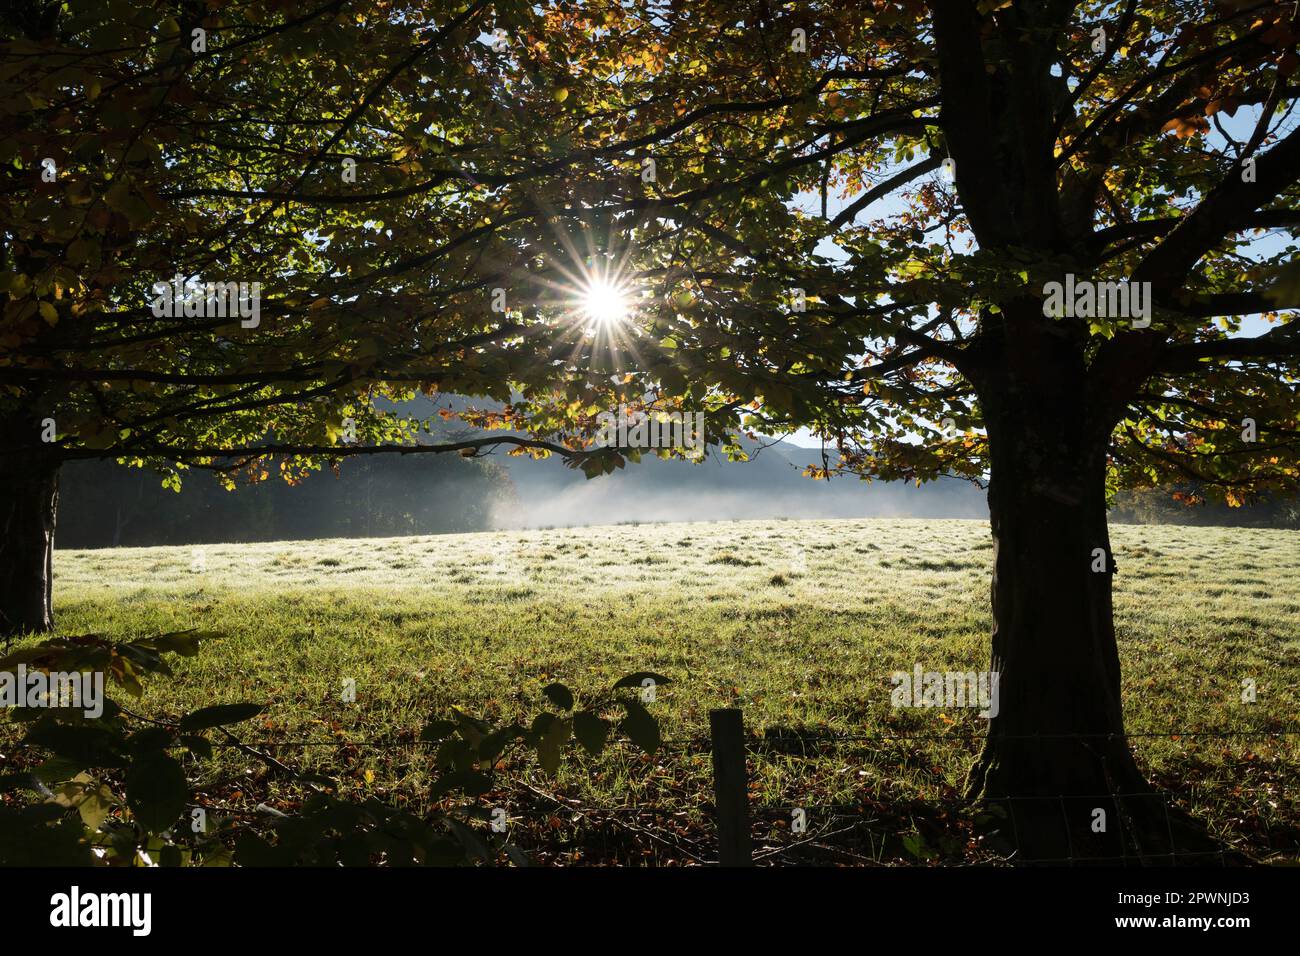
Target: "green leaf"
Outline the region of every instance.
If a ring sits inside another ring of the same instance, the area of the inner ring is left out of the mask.
[[[569,719],[555,719],[548,726],[536,746],[540,766],[548,776],[553,776],[558,770],[564,747],[571,737],[572,723]]]
[[[230,849],[219,843],[212,844],[205,844],[203,848],[201,866],[206,867],[230,867],[234,855]]]
[[[183,631],[162,635],[148,642],[157,652],[162,653],[170,651],[185,657],[196,656],[202,642],[222,638],[222,634],[218,632],[206,631]]]
[[[472,716],[456,707],[454,711],[459,731],[462,737],[473,746],[477,746],[483,737],[492,731],[492,726],[487,722]]]
[[[572,709],[574,705],[574,698],[572,692],[561,683],[555,682],[546,686],[543,690],[543,694],[559,709],[567,711]]]
[[[117,802],[111,790],[105,785],[98,782],[88,774],[82,773],[65,782],[56,789],[48,801],[66,809],[76,808],[85,826],[92,831],[96,831],[108,816],[112,808]]]
[[[246,832],[237,839],[233,858],[242,866],[282,866],[289,865],[293,862],[289,855],[255,834]]]
[[[552,724],[560,718],[555,714],[545,711],[536,715],[525,737],[526,742],[530,745],[536,747]]]
[[[487,847],[475,832],[464,824],[449,817],[444,820],[445,824],[465,849],[470,856],[484,863],[489,862],[490,853]]]
[[[174,743],[174,735],[169,729],[157,726],[148,726],[131,735],[126,742],[126,746],[133,757],[139,757],[151,752],[163,751]]]
[[[526,730],[516,723],[499,729],[485,736],[480,742],[477,749],[479,757],[489,765],[494,764],[504,748],[511,741],[524,735]]]
[[[35,780],[48,786],[75,777],[89,763],[82,761],[75,761],[63,757],[55,756],[41,764],[33,770],[32,776]],[[125,766],[127,762],[124,758],[120,765]]]
[[[1264,296],[1280,308],[1284,308],[1287,303],[1293,303],[1300,299],[1300,259],[1296,259],[1275,271],[1273,284],[1263,292]]]
[[[518,867],[527,867],[531,865],[531,861],[525,852],[516,845],[507,843],[503,848],[508,858]]]
[[[247,703],[239,703],[202,708],[182,718],[179,725],[181,730],[188,732],[242,722],[258,715],[265,709],[263,705]]]
[[[433,784],[430,789],[430,798],[436,800],[440,799],[449,793],[458,791],[469,797],[479,797],[489,792],[492,788],[491,777],[481,772],[470,769],[458,769],[442,774]]]
[[[662,675],[652,672],[645,671],[630,674],[621,678],[613,685],[614,689],[627,688],[642,688],[644,680],[649,679],[654,681],[656,685],[666,685],[672,683],[670,679]]]
[[[89,767],[120,767],[128,763],[124,742],[120,736],[105,728],[88,725],[59,724],[47,719],[43,719],[31,728],[24,741],[28,744],[46,748],[83,770]]]
[[[433,719],[422,730],[419,736],[420,741],[433,742],[440,742],[455,732],[457,725],[454,721],[443,719]]]
[[[902,841],[905,849],[916,858],[922,860],[933,860],[937,855],[927,844],[923,836],[919,832],[905,835]]]
[[[477,749],[467,741],[459,737],[445,739],[438,748],[435,757],[435,765],[440,769],[453,769],[464,770],[471,769],[473,764],[477,761]]]
[[[151,833],[159,833],[171,827],[183,813],[189,794],[188,784],[180,764],[168,755],[160,753],[151,753],[135,761],[126,772],[126,802],[141,826]]]
[[[623,700],[622,704],[626,711],[626,715],[619,725],[619,730],[624,734],[637,746],[647,753],[654,753],[659,747],[661,740],[658,722],[638,700]]]
[[[581,746],[592,756],[599,756],[603,749],[612,726],[610,722],[600,717],[592,711],[580,711],[573,716],[573,732]]]
[[[87,263],[99,256],[99,245],[93,238],[82,236],[72,242],[68,248],[67,259],[72,264],[82,264]]]
[[[92,831],[98,830],[117,802],[111,790],[105,785],[100,785],[94,790],[86,793],[84,799],[79,803],[77,808],[85,826]]]
[[[158,857],[160,867],[178,867],[182,866],[182,855],[180,849],[172,845],[165,845],[160,849]]]

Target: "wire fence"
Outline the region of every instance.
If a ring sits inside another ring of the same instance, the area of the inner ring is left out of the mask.
[[[950,824],[959,819],[968,825],[956,829],[972,838],[982,822],[985,863],[1002,861],[1025,865],[1134,864],[1229,864],[1247,862],[1250,856],[1217,835],[1182,804],[1196,792],[1196,784],[1182,789],[1124,790],[1116,787],[1100,793],[1020,794],[989,799],[927,797],[902,803],[925,808],[931,821],[937,818]],[[745,816],[732,823],[732,846],[728,852],[725,823],[719,821],[723,862],[739,866],[770,859],[807,846],[867,862],[880,862],[881,850],[900,844],[917,863],[938,860],[944,856],[928,843],[923,825],[901,834],[897,813],[890,817],[888,801],[864,799],[857,808],[840,803],[729,803],[749,812],[769,837],[781,829],[791,838],[781,845],[753,847],[743,838],[755,829]],[[734,775],[777,755],[786,760],[850,745],[895,742],[943,742],[982,739],[987,735],[961,732],[876,734],[777,731],[751,740],[744,735],[740,711],[729,713],[731,744],[722,743],[723,759],[735,763]],[[1186,728],[1128,733],[1039,733],[1001,736],[1004,741],[1126,741],[1130,738],[1285,740],[1300,738],[1300,726],[1260,728]],[[1252,848],[1300,862],[1300,827],[1296,813],[1279,833],[1256,833]],[[1296,795],[1280,786],[1246,787],[1233,783],[1232,796],[1257,795],[1274,810],[1293,803]],[[869,851],[864,857],[843,846],[855,839],[866,839]],[[1163,828],[1162,840],[1151,839],[1151,823]],[[948,857],[942,862],[968,866],[968,860]],[[1133,817],[1143,817],[1148,832],[1142,834]],[[1046,855],[1040,851],[1055,841],[1060,848]],[[729,804],[719,793],[718,810]],[[1026,845],[1040,852],[1025,853]]]
[[[1233,864],[1248,859],[1242,848],[1204,835],[1192,843],[1186,833],[1196,805],[1197,785],[1161,790],[1009,796],[991,802],[1002,814],[966,797],[870,795],[839,802],[753,802],[749,770],[775,758],[786,761],[864,745],[899,743],[948,743],[981,740],[987,735],[954,729],[941,733],[849,733],[826,730],[777,730],[746,736],[740,711],[714,712],[734,714],[732,734],[720,736],[716,723],[708,735],[671,738],[661,743],[661,752],[683,755],[713,755],[714,800],[702,800],[694,816],[712,820],[691,830],[674,825],[691,811],[649,805],[595,806],[549,792],[526,781],[515,782],[536,801],[528,812],[519,807],[513,819],[528,821],[533,812],[561,813],[565,825],[584,831],[588,845],[598,840],[602,857],[627,841],[654,844],[681,860],[699,864],[751,865],[784,862],[836,862],[875,865],[904,861],[964,866],[1004,863],[1027,865],[1133,864]],[[1003,739],[1028,741],[1157,739],[1276,740],[1300,738],[1300,726],[1260,728],[1180,728],[1127,733],[1005,735]],[[1267,825],[1253,834],[1249,850],[1300,861],[1300,810],[1274,834]],[[359,749],[434,746],[436,742],[385,738],[359,741],[284,740],[255,742],[255,748],[282,749],[351,746]],[[1060,851],[1047,855],[1025,855],[1021,830],[1028,823],[1038,830],[1055,814]],[[1232,784],[1233,799],[1290,809],[1296,795],[1278,786],[1249,787]],[[1132,817],[1136,811],[1163,829],[1164,842],[1134,839],[1132,822],[1100,816]],[[1220,788],[1202,784],[1201,793],[1216,793]],[[1098,852],[1098,845],[1117,847],[1117,852]],[[1080,812],[1090,813],[1090,825],[1079,820]],[[948,833],[936,832],[936,823],[947,824]],[[979,822],[990,834],[975,836]]]
[[[1300,728],[1262,729],[1191,729],[1085,734],[1044,734],[1000,735],[1005,740],[1100,739],[1111,740],[1150,738],[1268,738],[1300,736]],[[899,741],[950,742],[962,740],[984,740],[985,732],[954,732],[927,734],[846,734],[833,731],[799,731],[772,733],[758,739],[765,745],[793,742],[833,743]],[[381,749],[420,747],[437,747],[440,742],[408,737],[324,740],[316,739],[243,740],[245,744],[261,748],[358,747]],[[660,741],[664,749],[698,747],[708,750],[710,738],[707,734],[690,737],[671,738]]]
[[[837,802],[802,801],[776,802],[755,801],[750,791],[750,768],[820,757],[827,751],[870,752],[876,744],[970,742],[986,735],[953,730],[941,733],[849,733],[826,730],[780,729],[747,736],[740,711],[714,712],[734,714],[730,735],[712,724],[710,734],[664,740],[660,752],[680,756],[713,756],[713,801],[700,793],[699,806],[687,809],[652,805],[593,806],[524,781],[514,782],[533,802],[526,808],[517,805],[511,819],[528,825],[550,812],[562,831],[582,831],[587,846],[599,844],[598,858],[632,844],[651,844],[683,863],[745,865],[790,862],[836,862],[869,865],[907,862],[965,866],[994,863],[1074,865],[1108,863],[1234,864],[1249,859],[1246,851],[1300,861],[1300,806],[1291,813],[1296,794],[1285,787],[1230,785],[1232,799],[1250,806],[1269,806],[1285,819],[1275,834],[1261,813],[1248,847],[1232,843],[1224,832],[1216,843],[1205,829],[1194,842],[1189,837],[1198,795],[1217,795],[1223,787],[1198,782],[1155,790],[1008,796],[986,804],[963,797],[863,793]],[[1180,728],[1129,733],[1009,735],[1004,739],[1034,741],[1064,740],[1187,739],[1280,741],[1300,738],[1300,727]],[[281,749],[350,746],[358,749],[431,746],[434,742],[385,738],[360,741],[285,740],[256,742],[255,746]],[[1038,830],[1055,815],[1058,853],[1024,854],[1021,830],[1027,823]],[[1130,817],[1139,815],[1163,831],[1163,840],[1138,839]],[[683,817],[694,817],[694,827],[682,827]],[[1099,852],[1099,847],[1114,846],[1117,852]],[[976,835],[981,823],[989,834]]]
[[[1250,786],[1234,780],[1227,788],[1236,805],[1236,829],[1214,820],[1214,809],[1222,810],[1225,784],[1209,781],[1173,782],[1156,790],[1008,796],[989,802],[935,794],[881,793],[848,786],[841,800],[756,799],[750,770],[788,772],[792,763],[824,757],[827,751],[859,754],[879,751],[871,745],[972,742],[987,735],[955,729],[939,733],[851,733],[821,729],[772,729],[761,735],[745,733],[740,710],[711,711],[710,733],[662,740],[660,757],[712,757],[713,786],[673,801],[601,806],[551,791],[525,775],[506,778],[511,833],[526,836],[540,854],[566,862],[673,862],[690,865],[768,865],[787,863],[990,865],[995,864],[1230,864],[1261,858],[1300,862],[1300,810],[1291,774],[1268,786]],[[406,735],[355,739],[269,739],[213,741],[214,746],[233,747],[295,773],[273,755],[349,748],[360,754],[436,748],[440,743]],[[1220,739],[1274,741],[1300,739],[1300,726],[1257,728],[1181,728],[1127,733],[1009,735],[1008,740]],[[251,828],[284,816],[273,808],[212,800],[203,807]],[[1041,828],[1055,814],[1059,852],[1024,854],[1022,827]],[[1155,845],[1127,839],[1135,809],[1164,828],[1165,842]],[[1199,809],[1208,846],[1188,841],[1184,834]],[[1197,796],[1215,798],[1206,812]],[[1105,825],[1096,829],[1098,810],[1105,812]],[[1098,846],[1114,846],[1117,852],[1098,852]]]

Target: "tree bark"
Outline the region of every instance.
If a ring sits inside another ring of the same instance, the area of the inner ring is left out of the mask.
[[[52,598],[52,559],[58,492],[58,460],[32,456],[6,455],[0,458],[0,636],[10,637],[29,632],[44,632],[53,629]]]
[[[1198,827],[1149,785],[1138,768],[1126,740],[1121,701],[1120,665],[1112,609],[1112,577],[1116,570],[1107,529],[1105,479],[1111,423],[1089,407],[1081,357],[1057,361],[1067,353],[1048,343],[1024,367],[1033,373],[1009,377],[981,391],[991,455],[989,502],[994,548],[992,670],[998,674],[998,702],[982,752],[966,781],[968,793],[997,807],[1000,835],[1015,847],[1019,861],[1030,863],[1098,861],[1172,862],[1169,853],[1219,853]],[[1179,855],[1179,862],[1207,862]]]

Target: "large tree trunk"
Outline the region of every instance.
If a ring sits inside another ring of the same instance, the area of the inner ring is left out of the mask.
[[[52,601],[52,558],[58,490],[58,460],[15,455],[0,456],[0,636],[10,637],[26,632],[43,632],[53,628]]]
[[[1182,814],[1168,810],[1164,797],[1150,787],[1136,765],[1124,734],[1119,659],[1112,613],[1111,585],[1115,569],[1106,522],[1105,475],[1110,426],[1089,413],[1082,368],[1072,360],[1052,367],[1050,347],[1037,357],[1030,380],[1004,380],[983,399],[991,456],[989,499],[994,544],[992,670],[999,675],[997,709],[982,753],[968,778],[968,792],[1000,808],[1001,834],[1026,862],[1135,859],[1170,862],[1171,840],[1180,851],[1202,852],[1210,845]]]

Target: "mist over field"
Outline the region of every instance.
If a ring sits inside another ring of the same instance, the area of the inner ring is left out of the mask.
[[[102,462],[74,462],[65,467],[62,479],[65,501],[55,542],[59,549],[286,540],[356,536],[387,536],[619,524],[742,520],[902,518],[987,520],[987,492],[967,481],[947,477],[918,486],[905,482],[863,481],[850,475],[815,481],[801,474],[808,465],[822,465],[821,450],[784,443],[763,446],[748,443],[749,461],[731,462],[713,448],[703,463],[645,457],[621,470],[591,479],[556,458],[539,460],[497,452],[468,460],[455,455],[381,456],[340,462],[337,474],[324,469],[293,488],[275,480],[227,493],[207,474],[189,474],[179,494],[162,488],[155,473]],[[1190,506],[1174,501],[1171,488],[1120,493],[1111,512],[1112,523],[1300,528],[1300,500],[1279,499],[1241,508]]]
[[[824,465],[821,449],[784,442],[741,440],[748,461],[730,461],[714,446],[701,463],[659,458],[648,452],[640,462],[592,479],[555,457],[536,459],[496,450],[468,460],[456,455],[379,455],[340,461],[336,472],[324,468],[293,488],[275,479],[227,492],[206,472],[186,473],[179,494],[162,488],[157,473],[106,462],[71,462],[63,472],[64,502],[55,546],[62,548],[159,545],[417,534],[657,522],[781,519],[890,518],[988,518],[986,492],[969,482],[949,477],[918,486],[905,482],[864,481],[852,475],[817,481],[802,475],[808,465]],[[393,408],[432,424],[430,441],[489,434],[438,420],[434,402],[421,398]],[[441,404],[463,412],[469,402],[449,396]],[[835,463],[835,451],[829,448],[826,461]]]
[[[383,455],[346,459],[291,488],[276,479],[226,492],[205,472],[188,472],[179,494],[161,488],[157,473],[106,462],[71,462],[62,470],[63,502],[56,542],[58,548],[167,545],[366,536],[387,536],[619,524],[741,520],[902,518],[987,520],[987,492],[969,481],[946,477],[925,483],[865,481],[849,474],[816,481],[802,474],[808,466],[835,465],[837,452],[784,439],[740,440],[748,461],[731,461],[714,445],[702,462],[657,458],[652,451],[614,472],[591,479],[556,456],[538,460],[499,449],[468,459],[453,454]],[[1300,500],[1290,497],[1242,508],[1192,507],[1174,501],[1171,487],[1141,492],[1121,492],[1110,515],[1112,523],[1277,527],[1300,528]],[[428,442],[491,434],[438,416],[440,408],[459,413],[482,404],[454,395],[440,395],[437,401],[424,397],[382,407],[429,424]]]
[[[501,529],[595,525],[635,522],[861,518],[870,517],[987,518],[985,493],[971,483],[951,478],[919,487],[905,483],[867,482],[843,476],[817,482],[802,475],[803,467],[821,461],[819,450],[784,444],[754,450],[749,462],[729,462],[717,454],[700,464],[647,457],[623,470],[590,480],[554,459],[536,462],[521,458],[504,458],[516,491],[513,500],[499,500],[491,510],[492,527]]]

